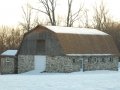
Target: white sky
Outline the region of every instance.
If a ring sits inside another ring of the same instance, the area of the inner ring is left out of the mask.
[[[32,4],[34,6],[38,5],[37,4],[37,2],[36,4],[37,0],[0,0],[0,25],[17,25],[21,20],[22,22],[22,12],[21,7],[27,3],[28,2]],[[119,15],[120,9],[120,0],[104,0],[106,3],[106,5],[109,10],[109,12],[113,17],[115,19],[118,21],[120,20],[120,13]],[[85,7],[88,9],[90,9],[89,12],[89,13],[93,14],[92,11],[92,9],[96,2],[98,5],[101,0],[83,0],[84,2]],[[66,9],[67,9],[67,7],[65,3],[65,0],[59,0],[57,1],[61,1],[57,3],[58,8],[57,12],[58,10],[58,14],[60,11],[60,14],[64,14]],[[75,11],[77,9],[77,5],[80,0],[75,0],[74,7]],[[61,2],[63,3],[60,3]]]

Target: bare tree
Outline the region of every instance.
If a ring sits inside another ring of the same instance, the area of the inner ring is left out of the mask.
[[[31,28],[31,24],[32,14],[32,10],[31,6],[27,3],[26,7],[24,7],[26,8],[22,7],[23,15],[23,22],[20,22],[21,27],[22,25],[23,30],[26,30],[28,32]]]
[[[72,18],[70,18],[72,11],[71,13],[72,1],[74,0],[68,0],[68,9],[67,22],[67,26],[71,26],[72,23],[70,22],[71,20],[70,19]]]
[[[3,26],[0,28],[1,29],[0,32],[1,30],[0,35],[0,51],[3,51],[6,47],[6,46],[5,43],[6,45],[5,41],[6,43],[7,33],[7,29],[6,31],[7,27]]]
[[[88,17],[88,9],[86,9],[85,12],[85,19],[86,19],[85,23],[85,27],[88,28],[89,28],[89,24],[88,20],[89,22]]]
[[[34,21],[33,25],[34,24],[33,26],[36,26],[40,24],[42,22],[39,21],[38,12],[35,16],[33,23]]]
[[[80,5],[79,9],[77,9],[79,10],[74,13],[72,11],[72,6],[73,0],[68,0],[68,7],[67,20],[67,27],[69,27],[73,26],[73,24],[76,20],[80,19],[81,15],[80,17],[80,12],[84,11],[83,10],[83,5]]]
[[[53,26],[55,26],[59,24],[60,22],[59,23],[60,18],[59,19],[58,17],[56,21],[56,13],[55,14],[56,6],[56,0],[39,0],[39,3],[44,7],[36,8],[33,7],[33,9],[43,13],[47,15],[49,18],[50,24]],[[66,22],[66,26],[69,27],[73,26],[74,22],[78,20],[78,18],[79,20],[81,16],[80,15],[80,11],[81,13],[83,9],[83,5],[80,5],[80,6],[77,11],[73,13],[72,10],[72,8],[73,0],[69,0],[67,1],[68,7],[67,16],[65,22]],[[57,16],[61,17],[59,15]]]
[[[55,26],[56,25],[55,12],[56,4],[56,0],[39,0],[39,3],[43,5],[43,9],[45,10],[43,10],[39,8],[39,9],[34,8],[32,9],[37,10],[47,15],[49,18],[51,25]]]
[[[106,23],[109,23],[110,18],[109,20],[108,10],[107,10],[105,5],[103,1],[102,1],[99,7],[96,6],[94,9],[95,13],[94,18],[93,16],[94,22],[94,27],[100,30],[103,30],[107,27],[105,26],[109,24]]]
[[[103,31],[109,34],[113,37],[113,41],[114,40],[119,51],[120,51],[120,23],[118,22],[112,21],[112,19],[110,23],[108,23],[107,28]]]
[[[23,36],[23,34],[21,34],[21,30],[17,28],[16,31],[14,28],[10,30],[9,34],[6,39],[6,43],[5,41],[6,45],[6,48],[9,49],[17,49],[19,46]]]
[[[11,29],[11,28],[6,26],[2,26],[1,28],[0,26],[0,52],[5,50],[8,49],[18,49],[19,46],[23,36],[23,32],[22,34],[21,31],[19,28],[13,29],[15,28]]]

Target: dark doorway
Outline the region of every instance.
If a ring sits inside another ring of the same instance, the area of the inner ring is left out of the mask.
[[[38,55],[45,55],[45,51],[46,45],[45,44],[45,40],[37,40],[37,44],[36,49]]]

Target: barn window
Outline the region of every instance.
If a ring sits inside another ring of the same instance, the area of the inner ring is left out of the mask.
[[[93,57],[94,64],[95,63],[97,63],[98,62],[97,57]]]
[[[73,59],[73,63],[75,63],[75,59]]]
[[[11,65],[11,61],[9,57],[7,57],[5,61],[5,65],[4,63],[5,66],[10,66]]]
[[[92,63],[92,58],[90,56],[88,59],[88,63]]]
[[[45,40],[37,40],[37,44],[36,48],[37,54],[45,54]]]
[[[113,62],[113,60],[114,59],[110,58],[110,62]]]
[[[89,59],[88,62],[91,63],[92,63],[92,60]]]
[[[9,63],[10,62],[9,58],[6,58],[6,63]]]
[[[105,63],[105,59],[103,58],[102,57],[102,62]]]

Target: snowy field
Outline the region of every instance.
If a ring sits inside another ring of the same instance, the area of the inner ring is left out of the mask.
[[[65,73],[41,73],[41,74],[36,71],[33,71],[29,72],[17,75],[1,75],[0,78],[0,90],[120,90],[120,71],[91,71],[83,72]]]

